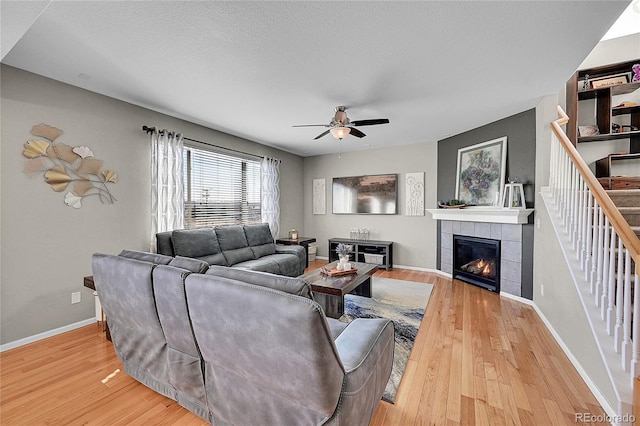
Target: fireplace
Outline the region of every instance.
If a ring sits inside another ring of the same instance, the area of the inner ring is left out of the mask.
[[[453,277],[460,280],[485,288],[491,291],[500,292],[500,241],[491,239],[458,235],[453,235]]]

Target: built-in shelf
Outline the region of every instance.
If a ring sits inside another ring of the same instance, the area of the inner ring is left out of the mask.
[[[640,107],[639,105],[635,105],[633,106],[613,107],[611,111],[613,116],[623,115],[627,114],[631,114],[636,112],[640,112]]]
[[[507,224],[524,224],[528,223],[528,217],[535,209],[505,209],[493,207],[468,207],[459,209],[449,209],[445,208],[439,209],[426,209],[426,211],[432,215],[433,219],[440,220],[447,220],[477,222],[502,223]]]
[[[623,139],[627,139],[636,136],[640,136],[640,131],[630,131],[626,132],[614,133],[601,134],[590,136],[578,137],[578,143],[587,142],[592,142],[612,140]]]
[[[629,94],[640,88],[640,83],[634,82],[632,83],[622,84],[614,86],[610,86],[602,88],[596,89],[591,89],[583,91],[578,91],[578,100],[582,100],[591,99],[604,96],[615,95]],[[580,85],[582,82],[580,80]]]

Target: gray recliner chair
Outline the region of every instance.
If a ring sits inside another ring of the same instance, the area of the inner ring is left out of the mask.
[[[144,384],[169,398],[176,399],[176,389],[170,385],[170,374],[167,362],[167,342],[159,319],[153,292],[152,272],[156,265],[146,261],[119,256],[94,254],[92,260],[94,281],[103,309],[107,316],[109,329],[116,354],[124,366],[125,372]]]
[[[190,273],[204,270],[206,263],[194,259],[174,258],[139,251],[123,250],[120,255],[94,254],[92,260],[94,282],[107,320],[117,357],[123,364],[125,372],[140,382],[161,394],[175,400],[181,405],[206,420],[210,419],[205,392],[201,358],[195,342],[188,315],[184,287],[184,278]]]

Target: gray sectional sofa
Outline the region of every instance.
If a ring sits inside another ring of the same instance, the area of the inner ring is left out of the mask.
[[[348,324],[325,317],[321,307],[314,301],[310,285],[304,280],[235,268],[212,266],[201,260],[130,251],[124,251],[119,255],[94,254],[92,261],[94,282],[106,315],[116,353],[129,375],[213,424],[236,425],[367,425],[373,416],[391,372],[394,347],[394,330],[391,321],[380,319],[357,319]]]
[[[306,263],[306,251],[302,246],[275,245],[268,223],[248,225],[229,225],[214,227],[176,230],[156,234],[157,249],[158,253],[170,256],[179,256],[193,258],[205,261],[210,265],[220,265],[295,277],[303,274]]]

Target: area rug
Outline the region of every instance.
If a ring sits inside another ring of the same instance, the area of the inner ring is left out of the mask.
[[[383,395],[383,400],[393,403],[404,372],[432,290],[433,284],[421,283],[373,276],[372,281],[372,298],[363,297],[350,294],[345,296],[345,313],[339,320],[349,322],[356,318],[385,318],[393,321],[395,330],[395,342],[394,359],[392,373]]]

